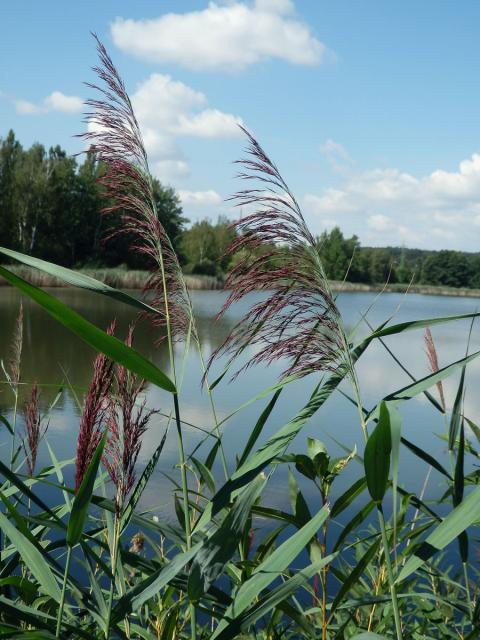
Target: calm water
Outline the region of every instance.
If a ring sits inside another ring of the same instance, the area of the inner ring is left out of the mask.
[[[66,378],[80,399],[90,380],[93,351],[73,336],[30,301],[24,300],[25,315],[22,378],[26,390],[34,380],[41,385],[60,385]],[[339,441],[351,449],[356,444],[360,452],[363,448],[361,431],[354,408],[337,392],[313,418],[293,445],[290,451],[302,452],[305,448],[306,436],[313,436],[324,441],[334,456],[340,454]],[[395,313],[395,322],[471,312],[480,307],[480,299],[384,294],[369,313],[369,321],[375,326]],[[358,370],[364,404],[369,409],[382,397],[408,383],[408,378],[379,344],[373,344],[360,360]],[[194,426],[185,428],[186,447],[189,452],[204,438],[204,430],[212,430],[212,420],[207,397],[201,390],[199,356],[192,351],[186,367],[181,399],[182,418]],[[402,408],[404,435],[439,459],[445,456],[445,445],[439,437],[444,428],[443,419],[423,397],[404,404]],[[116,316],[119,336],[123,336],[136,313],[128,308],[104,298],[73,289],[65,289],[52,292],[101,328],[106,326]],[[267,368],[252,369],[231,384],[223,383],[214,391],[219,416],[224,417],[260,391],[276,381],[283,368],[279,363]],[[244,307],[233,310],[218,324],[212,320],[225,298],[224,292],[194,292],[193,297],[205,358],[224,339],[230,326],[239,318]],[[73,458],[78,428],[78,409],[72,392],[66,389],[51,414],[47,438],[59,459]],[[159,466],[144,495],[142,506],[170,513],[171,487],[163,472],[170,472],[177,459],[175,433],[171,429]],[[263,399],[238,413],[225,427],[225,443],[231,467],[235,456],[241,452],[255,421],[268,400]],[[284,424],[306,401],[317,380],[311,377],[293,384],[282,396],[263,434],[263,439]],[[428,374],[428,364],[424,349],[422,330],[389,339],[388,344],[411,372],[418,378]],[[432,329],[441,366],[460,358],[465,354],[469,323],[463,321]],[[0,288],[0,358],[8,359],[9,344],[20,299],[19,294],[10,288]],[[351,293],[340,295],[339,304],[348,327],[352,327],[374,300],[374,294]],[[135,347],[168,373],[167,353],[163,350],[152,347],[156,334],[146,323],[137,330]],[[480,406],[480,359],[468,368],[465,414],[477,423]],[[426,469],[407,453],[402,453],[403,480],[406,489],[419,492]],[[160,440],[165,428],[165,418],[156,416],[145,438],[139,464],[145,463]],[[280,472],[268,488],[268,501],[287,508],[288,494]],[[146,390],[148,404],[168,413],[171,409],[168,394],[150,386]],[[361,474],[361,467],[354,462],[336,486],[332,497],[343,491],[347,483]],[[0,412],[8,416],[12,409],[12,394],[3,383],[0,387]],[[452,405],[458,379],[457,375],[445,383],[447,402]],[[42,390],[42,406],[45,411],[55,394],[55,388],[44,386]],[[433,473],[428,490],[431,497],[440,491],[440,478]],[[10,452],[4,430],[1,434],[0,456],[6,460]],[[480,349],[480,328],[473,327],[471,351]],[[44,444],[41,450],[39,467],[49,463],[49,454]],[[318,496],[309,492],[309,500],[316,501]],[[19,432],[23,431],[23,422],[19,417]]]

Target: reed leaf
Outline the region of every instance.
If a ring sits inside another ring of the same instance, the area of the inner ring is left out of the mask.
[[[67,527],[66,542],[69,547],[72,547],[79,543],[83,532],[94,488],[96,477],[108,434],[105,432],[93,456],[74,499],[70,516]]]
[[[451,542],[470,526],[474,523],[480,520],[480,487],[476,487],[457,507],[453,509],[420,545],[408,559],[401,571],[396,581],[401,582],[417,570],[436,553],[442,550]]]
[[[230,640],[234,638],[238,638],[239,633],[246,630],[260,618],[266,615],[273,609],[293,596],[298,589],[306,584],[314,575],[319,573],[324,566],[332,562],[337,554],[332,554],[320,560],[311,564],[305,568],[298,571],[292,576],[287,578],[281,585],[259,598],[257,602],[232,620],[228,624],[219,634],[212,636],[221,640]]]
[[[176,389],[172,381],[152,363],[147,360],[138,352],[113,336],[108,335],[97,327],[86,320],[67,306],[49,294],[23,280],[0,265],[0,275],[46,310],[49,314],[97,351],[103,353],[112,360],[118,363],[164,390],[174,393]]]
[[[8,538],[13,546],[18,552],[29,569],[38,582],[41,591],[51,597],[56,602],[60,601],[61,592],[56,579],[53,573],[44,557],[45,552],[40,551],[19,529],[12,524],[4,514],[0,510],[0,526],[4,533]]]
[[[378,422],[373,432],[369,437],[365,447],[364,458],[365,473],[368,490],[373,501],[379,505],[382,501],[389,483],[390,460],[392,448],[391,423],[389,409],[384,401],[380,405]]]
[[[244,533],[245,527],[250,517],[252,507],[259,497],[265,486],[266,480],[259,476],[250,483],[238,496],[218,529],[213,532],[204,543],[196,556],[191,568],[188,583],[188,595],[192,601],[197,602],[219,576],[228,560],[232,557]]]
[[[120,290],[114,288],[86,274],[79,271],[66,268],[47,261],[24,254],[4,247],[0,247],[0,253],[7,257],[15,260],[30,267],[41,271],[59,279],[68,284],[94,293],[106,296],[116,301],[126,304],[144,312],[155,313],[159,313],[155,308],[136,298]]]
[[[464,394],[466,368],[465,364],[461,370],[460,378],[455,398],[449,425],[448,438],[448,447],[450,451],[453,451],[459,432],[462,419],[462,409]]]
[[[285,542],[278,547],[259,565],[255,569],[249,579],[240,586],[231,604],[227,609],[223,618],[210,639],[215,640],[228,625],[230,621],[236,618],[244,612],[255,598],[284,571],[303,550],[318,531],[329,515],[329,507],[324,507],[317,512],[309,522],[296,532]]]

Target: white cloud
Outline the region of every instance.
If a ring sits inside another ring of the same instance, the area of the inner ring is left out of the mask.
[[[42,113],[42,108],[28,101],[24,100],[15,100],[15,106],[16,112],[21,115],[32,115]]]
[[[206,109],[199,113],[190,117],[182,115],[179,119],[179,124],[178,133],[182,135],[186,135],[202,137],[236,137],[240,135],[239,124],[241,124],[241,119],[231,114],[224,113],[216,109]]]
[[[471,157],[460,162],[457,169],[453,171],[437,169],[422,177],[391,168],[349,173],[339,187],[326,189],[320,194],[307,194],[303,200],[313,226],[319,228],[325,215],[331,218],[334,214],[338,224],[350,233],[357,233],[363,243],[382,244],[415,244],[429,248],[459,248],[478,250],[478,227],[480,220],[480,153],[474,153]],[[335,144],[328,144],[329,149],[337,151]]]
[[[368,217],[367,222],[368,226],[373,229],[379,231],[384,231],[392,228],[392,221],[388,217],[381,214],[375,214],[377,215],[372,215]]]
[[[199,191],[178,190],[178,194],[182,202],[182,204],[187,205],[214,206],[218,205],[222,203],[222,198],[215,190]]]
[[[53,91],[50,95],[45,98],[41,103],[37,104],[22,99],[15,101],[15,107],[18,114],[23,115],[34,115],[45,114],[53,111],[70,114],[82,112],[84,105],[83,100],[79,97],[66,95],[59,91]]]
[[[190,175],[190,168],[187,162],[183,160],[178,160],[173,159],[169,160],[160,160],[154,161],[151,165],[151,171],[162,183],[173,183],[179,179],[184,178]]]
[[[138,87],[132,97],[132,101],[138,118],[145,130],[145,138],[153,130],[157,132],[156,140],[166,144],[158,136],[168,136],[172,135],[202,137],[236,137],[241,134],[238,125],[243,123],[240,117],[211,108],[207,107],[208,102],[205,95],[181,82],[173,80],[170,76],[154,73]]]
[[[146,148],[151,160],[152,171],[160,180],[171,183],[190,174],[190,169],[178,144],[178,139],[184,137],[217,138],[229,138],[241,136],[239,125],[244,123],[240,117],[209,107],[207,97],[202,93],[181,82],[173,80],[170,76],[154,73],[138,86],[131,98],[142,132]]]
[[[320,147],[320,151],[335,171],[343,172],[353,164],[352,159],[343,145],[331,139],[327,139]]]
[[[209,107],[207,97],[202,93],[181,82],[173,80],[170,76],[154,73],[138,85],[131,97],[132,102],[140,127],[147,152],[149,156],[152,173],[164,183],[173,183],[190,175],[190,168],[179,145],[179,139],[186,137],[209,138],[232,138],[241,136],[239,125],[243,124],[241,117]],[[88,126],[90,131],[96,130],[98,125],[91,121]]]
[[[111,33],[115,44],[124,51],[146,60],[162,64],[174,63],[193,70],[214,70],[235,71],[262,60],[276,58],[300,65],[315,65],[325,60],[326,48],[311,32],[308,26],[295,17],[293,3],[289,0],[256,0],[252,5],[234,0],[225,4],[210,2],[206,9],[184,13],[170,13],[154,19],[137,20],[117,18],[111,26]]]
[[[58,111],[66,113],[77,113],[82,111],[84,106],[83,100],[76,96],[68,96],[59,91],[54,91],[44,100],[45,107],[49,110],[54,111]]]

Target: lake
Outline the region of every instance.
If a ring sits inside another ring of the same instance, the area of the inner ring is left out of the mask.
[[[90,380],[94,353],[32,302],[24,300],[24,343],[21,373],[23,401],[31,383],[35,381],[41,386],[42,409],[47,410],[60,385],[64,384],[64,391],[54,409],[50,412],[47,439],[59,459],[74,458],[79,418],[75,395],[80,399]],[[394,315],[394,322],[467,313],[478,310],[480,299],[384,294],[378,298],[373,293],[347,293],[339,295],[339,304],[346,326],[350,328],[357,324],[362,314],[375,302],[368,315],[370,323],[375,326]],[[356,445],[360,453],[363,448],[363,438],[356,410],[340,393],[335,393],[304,429],[290,450],[302,453],[305,449],[307,435],[323,440],[334,456],[342,453],[339,442],[351,449]],[[207,395],[202,389],[199,356],[192,349],[187,363],[180,398],[182,419],[193,426],[185,426],[185,442],[188,453],[205,438],[204,432],[212,429],[212,418]],[[385,395],[409,383],[409,379],[380,344],[371,345],[358,364],[358,374],[364,406],[369,409]],[[444,419],[423,396],[402,405],[403,435],[441,461],[445,456],[446,445],[439,436],[445,429]],[[218,323],[213,318],[227,295],[222,291],[199,291],[192,294],[203,350],[206,358],[223,340],[245,309],[245,302],[233,309]],[[75,289],[54,289],[52,293],[100,327],[106,328],[114,316],[117,320],[117,336],[123,337],[136,314],[132,309],[108,299]],[[214,390],[218,416],[223,418],[278,379],[285,366],[278,362],[269,367],[251,368],[233,383],[223,382]],[[141,507],[172,516],[172,485],[165,475],[171,473],[177,459],[176,437],[172,426],[157,470],[144,494]],[[319,378],[311,376],[289,386],[282,395],[262,435],[262,440],[288,421],[306,402]],[[268,398],[263,398],[235,415],[226,425],[224,442],[231,470]],[[412,374],[420,378],[430,373],[422,330],[388,338],[386,342]],[[462,357],[466,352],[469,322],[461,321],[432,328],[441,367]],[[18,292],[10,288],[0,288],[0,358],[7,361],[11,337],[20,299]],[[135,347],[168,374],[168,357],[165,349],[152,346],[158,333],[143,321],[136,332]],[[465,414],[476,423],[480,407],[480,360],[472,362],[467,371],[467,390],[465,400]],[[402,449],[401,478],[406,488],[419,494],[427,468]],[[163,435],[167,420],[158,414],[153,420],[144,440],[138,467],[146,462]],[[289,499],[282,471],[268,487],[268,502],[288,509]],[[146,389],[148,405],[168,414],[171,408],[169,395],[149,385]],[[353,462],[334,487],[333,498],[362,473],[360,464]],[[0,413],[11,417],[13,398],[7,385],[0,386]],[[456,375],[445,382],[446,403],[451,407],[455,396],[458,379]],[[433,472],[426,494],[432,498],[442,492],[440,476]],[[480,327],[473,326],[470,351],[480,349]],[[0,441],[3,460],[8,459],[10,449],[4,428]],[[41,449],[38,468],[51,463],[45,442]],[[307,498],[313,502],[319,501],[316,492],[306,485]],[[209,439],[200,451],[207,452],[214,442]],[[18,421],[19,433],[24,432],[21,415]],[[221,361],[214,371],[221,372]],[[251,351],[245,354],[247,360],[253,355]],[[66,472],[67,479],[71,482],[71,473]],[[220,466],[215,471],[220,478]]]

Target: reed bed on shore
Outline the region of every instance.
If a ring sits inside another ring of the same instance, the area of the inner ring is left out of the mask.
[[[147,276],[133,272],[128,287],[97,273],[80,273],[1,248],[0,253],[22,265],[16,268],[0,266],[0,275],[97,351],[90,385],[83,398],[72,392],[80,411],[77,446],[70,460],[60,461],[49,447],[50,465],[39,470],[35,460],[50,419],[38,409],[42,380],[34,384],[25,407],[18,407],[18,388],[22,381],[23,312],[21,308],[12,335],[11,353],[3,355],[4,392],[11,395],[12,411],[0,420],[10,439],[9,456],[0,462],[0,638],[212,639],[376,639],[479,638],[480,612],[477,561],[471,548],[480,533],[479,418],[468,414],[464,402],[467,367],[480,355],[466,335],[466,356],[442,367],[430,327],[478,317],[479,313],[394,324],[388,320],[358,338],[357,328],[348,332],[322,265],[322,256],[291,190],[263,147],[245,130],[247,153],[238,166],[243,188],[233,196],[234,203],[250,212],[235,223],[238,233],[230,251],[241,254],[226,282],[229,294],[218,317],[243,300],[246,314],[206,362],[185,277],[155,209],[151,176],[141,134],[126,88],[104,46],[97,41],[99,60],[95,97],[88,101],[89,143],[108,169],[102,180],[131,243],[131,250],[148,256],[156,268]],[[96,327],[44,289],[49,277],[129,305],[150,318],[169,354],[169,368],[164,372],[135,349],[135,324],[125,336],[117,334],[114,318],[106,330]],[[223,429],[246,405],[221,418],[216,402],[240,376],[255,375],[254,365],[281,362],[284,372],[273,387],[261,390],[246,404],[258,406],[258,419],[245,423],[246,445],[231,461],[225,453]],[[314,438],[302,439],[302,431],[334,393],[342,393],[355,407],[362,449],[343,444],[344,454],[335,458],[324,443]],[[382,345],[410,378],[410,383],[365,407],[356,364],[372,344]],[[191,452],[185,447],[181,392],[184,366],[190,349],[198,352],[198,380],[209,400],[210,416],[202,448]],[[419,396],[434,407],[450,461],[447,467],[404,435],[401,407]],[[178,449],[177,476],[169,479],[176,521],[140,510],[140,500],[160,460],[169,429],[175,433]],[[423,331],[430,373],[419,380],[409,372],[384,340],[411,331]],[[434,504],[411,490],[408,477],[399,477],[399,460],[406,450],[425,468],[425,487],[433,472],[442,491]],[[303,407],[283,417],[283,425],[267,438],[264,433],[281,396],[293,395],[299,378],[310,383],[312,390]],[[138,469],[137,458],[146,432],[158,411],[166,418],[146,467]],[[269,504],[265,489],[284,475],[291,508],[284,510]],[[442,381],[459,373],[458,389],[452,407],[446,403]],[[143,391],[148,383],[158,388],[163,406],[147,406]],[[353,479],[339,496],[334,487],[347,469]],[[130,296],[119,288],[144,289],[145,299]],[[264,291],[264,296],[248,307],[251,291]],[[316,499],[307,501],[303,483],[310,483]],[[21,418],[26,427],[23,433],[16,426]]]
[[[81,274],[90,277],[112,287],[122,289],[142,290],[149,276],[149,272],[144,270],[130,270],[122,268],[108,268],[94,269],[82,268],[77,271]],[[23,279],[28,279],[34,286],[49,288],[64,288],[70,285],[60,278],[50,274],[38,271],[33,271],[27,267],[21,265],[10,264],[6,265],[11,272]],[[223,280],[214,276],[200,275],[185,275],[184,277],[187,287],[192,290],[215,290],[223,288]],[[11,286],[7,281],[1,280],[0,286]]]

